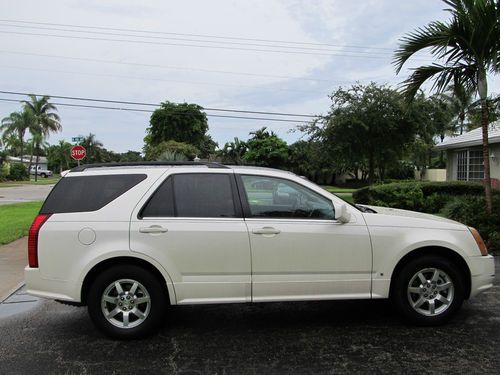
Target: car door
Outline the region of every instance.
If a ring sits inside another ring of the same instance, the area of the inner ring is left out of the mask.
[[[132,251],[142,253],[160,262],[172,279],[178,304],[233,302],[247,302],[251,300],[250,248],[247,229],[243,218],[234,175],[231,171],[211,170],[197,173],[177,171],[168,175],[152,195],[145,197],[132,216],[130,227],[130,245]]]
[[[330,199],[314,190],[290,179],[258,175],[239,175],[238,182],[250,238],[252,261],[252,301],[329,299],[370,298],[372,254],[368,230],[361,216],[353,214],[349,223],[342,223],[335,220],[334,205]]]

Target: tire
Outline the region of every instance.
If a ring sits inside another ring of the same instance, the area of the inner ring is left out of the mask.
[[[91,285],[88,295],[87,301],[90,318],[100,331],[110,337],[118,339],[132,339],[145,337],[153,333],[164,322],[168,303],[168,296],[165,285],[152,274],[143,268],[132,265],[123,265],[109,268],[100,274]],[[104,316],[110,313],[109,317]]]
[[[391,295],[393,302],[400,312],[413,324],[424,326],[432,326],[444,324],[459,310],[464,300],[465,289],[464,284],[464,276],[456,264],[445,258],[437,256],[425,256],[412,260],[403,267],[395,278]]]
[[[40,176],[43,178],[47,178],[48,177],[45,173],[41,173]]]

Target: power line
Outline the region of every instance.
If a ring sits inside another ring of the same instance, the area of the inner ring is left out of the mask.
[[[386,59],[389,57],[360,55],[346,54],[311,52],[278,50],[267,49],[251,48],[216,46],[194,44],[174,43],[156,42],[150,41],[123,39],[102,38],[85,36],[76,36],[53,34],[46,34],[25,32],[21,32],[0,30],[0,33],[8,34],[45,37],[52,37],[66,39],[88,40],[95,41],[101,41],[153,45],[176,46],[215,49],[232,50],[239,51],[258,52],[275,53],[292,54],[307,55],[326,56],[355,58]]]
[[[218,44],[237,45],[256,47],[262,47],[281,48],[294,50],[311,51],[334,52],[342,52],[373,55],[381,55],[383,56],[392,55],[392,52],[384,52],[362,51],[361,50],[355,51],[347,51],[343,49],[334,49],[335,50],[315,47],[305,47],[293,46],[275,45],[256,43],[221,41],[215,41],[199,39],[191,39],[160,36],[148,36],[132,34],[115,33],[99,31],[75,30],[64,28],[45,27],[35,26],[12,25],[8,24],[0,24],[1,27],[12,27],[28,29],[69,32],[78,33],[84,33],[98,35],[107,35],[123,37],[145,38],[149,39],[183,41],[187,42],[206,43]],[[342,48],[340,47],[333,47],[336,48]]]
[[[61,103],[51,103],[57,106],[78,107],[76,108],[93,109],[115,110],[119,111],[140,112],[152,113],[155,112],[151,110],[132,108],[125,108],[104,106],[86,105],[81,104]],[[277,122],[300,123],[310,123],[307,121],[288,119],[269,118],[261,117],[240,116],[224,115],[219,115],[205,114],[209,117],[224,118],[236,119],[251,120],[270,121]],[[7,102],[20,102],[17,100],[4,98],[0,98],[0,101]]]
[[[38,94],[22,92],[10,91],[1,91],[0,89],[0,93],[4,94],[26,96],[30,95],[41,96],[48,96],[52,98],[61,99],[96,102],[118,104],[136,105],[143,106],[148,106],[157,107],[161,104],[143,102],[125,101],[106,99],[88,98],[69,96],[64,96],[44,94]],[[283,116],[300,117],[314,118],[318,117],[314,115],[291,113],[275,112],[242,110],[217,108],[201,107],[207,111],[229,112],[240,113],[257,114],[272,115]]]
[[[132,32],[148,34],[171,35],[180,36],[197,37],[230,40],[237,40],[276,43],[282,43],[298,45],[308,45],[349,48],[364,49],[370,49],[385,50],[393,52],[394,48],[368,46],[350,45],[345,45],[326,43],[303,42],[280,40],[264,39],[227,36],[203,34],[182,33],[134,29],[122,28],[116,28],[97,26],[67,24],[29,21],[23,20],[14,20],[0,19],[0,22],[17,23],[38,25],[57,26],[87,29],[118,31]]]
[[[19,55],[30,56],[64,59],[68,60],[94,62],[99,63],[146,67],[157,68],[161,68],[186,71],[197,71],[207,73],[225,74],[258,77],[274,78],[299,80],[337,84],[353,83],[358,81],[334,81],[326,79],[301,77],[285,75],[276,75],[242,72],[219,70],[213,70],[207,69],[172,66],[157,64],[150,64],[118,61],[97,59],[81,57],[67,56],[44,54],[15,51],[4,50],[0,50],[0,53]],[[367,78],[361,79],[364,80],[385,78],[378,76],[380,77]]]

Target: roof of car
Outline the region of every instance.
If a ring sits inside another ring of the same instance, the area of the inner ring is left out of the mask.
[[[76,167],[67,172],[75,172],[94,171],[108,169],[116,170],[119,169],[135,169],[139,168],[143,169],[156,168],[189,167],[200,167],[214,169],[226,169],[239,170],[279,172],[286,173],[293,173],[291,172],[272,168],[256,166],[242,165],[228,165],[215,162],[205,162],[183,161],[171,161],[167,162],[159,161],[148,161],[144,162],[126,162],[104,163],[87,164]]]

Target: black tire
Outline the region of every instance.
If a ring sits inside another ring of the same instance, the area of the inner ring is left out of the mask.
[[[40,176],[43,178],[47,178],[48,177],[45,173],[41,173]]]
[[[455,263],[443,257],[427,255],[412,260],[405,265],[395,277],[391,292],[392,301],[399,311],[413,324],[423,326],[432,326],[444,324],[459,310],[464,300],[465,291],[464,284],[464,276]],[[435,282],[431,281],[435,271],[439,270],[439,279]],[[421,281],[420,272],[429,283],[425,284]],[[440,290],[447,286],[447,282],[451,282],[451,288]],[[434,313],[431,313],[431,304],[434,305]],[[423,303],[420,307],[418,303]]]
[[[168,304],[168,295],[165,285],[149,271],[134,265],[112,266],[100,274],[92,283],[87,297],[88,310],[90,317],[99,330],[108,336],[117,339],[133,339],[145,337],[153,333],[165,320],[166,311]],[[124,327],[125,321],[124,312],[120,309],[131,309],[128,313],[130,327]],[[116,302],[106,302],[102,300],[105,292],[108,297],[113,298],[116,294]],[[114,317],[106,318],[104,311],[114,311],[118,311]],[[123,293],[118,293],[118,289],[112,286],[119,280]],[[129,293],[132,289],[133,282],[139,283],[134,294]],[[140,302],[141,299],[149,299],[149,302]],[[139,318],[139,313],[143,314],[144,318]],[[131,305],[133,300],[137,301],[135,305]],[[131,301],[127,301],[126,296],[130,297]],[[120,302],[122,307],[117,306]]]

